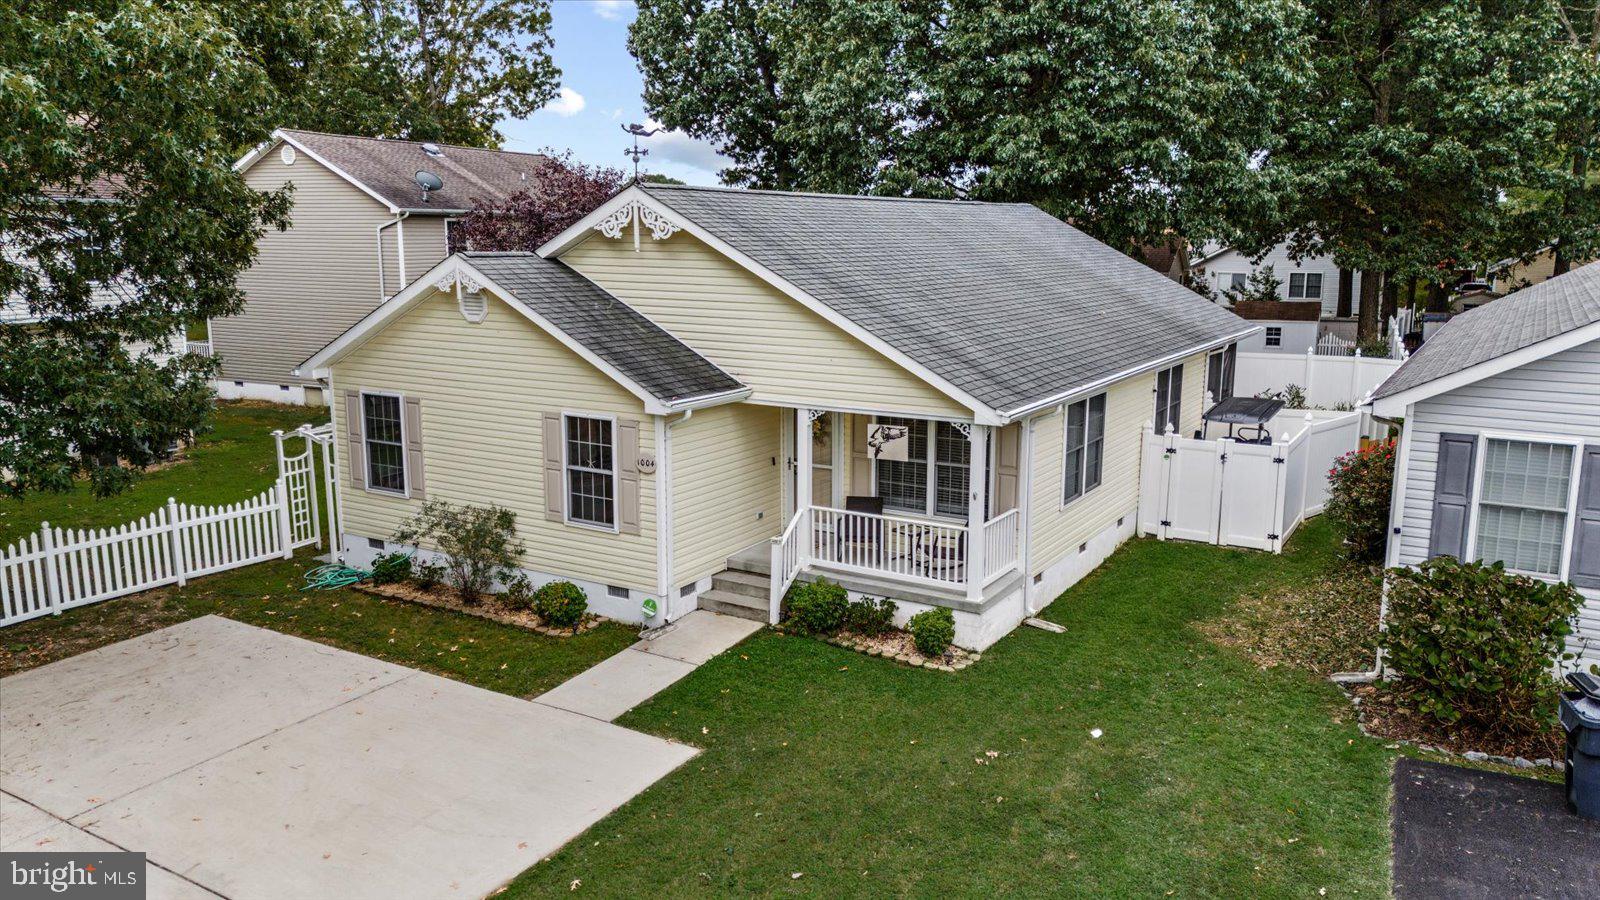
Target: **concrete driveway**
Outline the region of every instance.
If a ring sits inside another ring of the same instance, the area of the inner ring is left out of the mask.
[[[0,850],[134,850],[148,853],[150,897],[478,897],[490,892],[689,759],[697,751],[580,714],[534,703],[218,617],[205,617],[0,680]]]

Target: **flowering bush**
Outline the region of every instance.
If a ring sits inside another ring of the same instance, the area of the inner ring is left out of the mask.
[[[1340,456],[1328,473],[1329,497],[1324,512],[1343,531],[1348,555],[1353,559],[1366,562],[1381,562],[1385,550],[1396,450],[1394,440],[1388,440]]]

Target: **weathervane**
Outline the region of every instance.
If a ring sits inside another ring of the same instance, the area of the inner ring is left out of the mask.
[[[641,149],[638,145],[639,138],[653,136],[661,129],[647,129],[642,125],[634,123],[620,126],[623,130],[633,136],[633,145],[631,149],[625,149],[624,154],[632,159],[634,168],[634,180],[638,181],[639,175],[638,167],[641,158],[649,154],[649,149]]]

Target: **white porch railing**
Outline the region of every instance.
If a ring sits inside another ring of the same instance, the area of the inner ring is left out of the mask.
[[[986,570],[984,584],[988,584],[1014,568],[1018,560],[1020,551],[1020,512],[1016,509],[1012,509],[986,522],[983,529],[985,548],[984,561]]]
[[[781,536],[771,540],[771,622],[778,622],[782,598],[792,583],[807,566],[818,565],[839,571],[886,578],[911,585],[950,589],[971,589],[967,568],[969,530],[966,525],[907,517],[812,506],[799,509]],[[1017,567],[1020,560],[1020,512],[1012,509],[986,522],[981,531],[984,549],[982,586],[986,586]]]

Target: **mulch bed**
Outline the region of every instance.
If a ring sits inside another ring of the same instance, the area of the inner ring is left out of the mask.
[[[1565,737],[1559,725],[1553,721],[1542,731],[1525,735],[1510,735],[1489,732],[1463,725],[1447,725],[1428,715],[1407,707],[1403,693],[1392,683],[1354,686],[1349,690],[1359,705],[1361,727],[1368,733],[1389,740],[1399,740],[1475,759],[1487,756],[1530,761],[1563,759],[1565,751]]]
[[[818,638],[834,645],[890,660],[908,666],[947,672],[954,672],[964,669],[981,659],[981,654],[952,645],[941,655],[932,657],[922,654],[916,647],[909,632],[897,629],[892,629],[877,636],[870,636],[844,630],[828,635],[813,635]],[[780,625],[777,630],[786,630]]]
[[[478,603],[469,604],[463,601],[455,588],[443,585],[427,591],[411,583],[372,584],[364,582],[353,586],[356,590],[376,596],[454,611],[529,630],[552,637],[569,637],[592,630],[607,621],[604,617],[586,612],[578,625],[572,628],[558,628],[546,625],[540,617],[530,610],[509,608],[500,602],[498,595],[485,594]]]
[[[1286,666],[1325,676],[1338,672],[1369,670],[1375,659],[1382,580],[1376,568],[1351,565],[1311,582],[1256,595],[1242,596],[1222,618],[1199,624],[1199,629],[1215,643],[1241,652],[1262,669]]]

